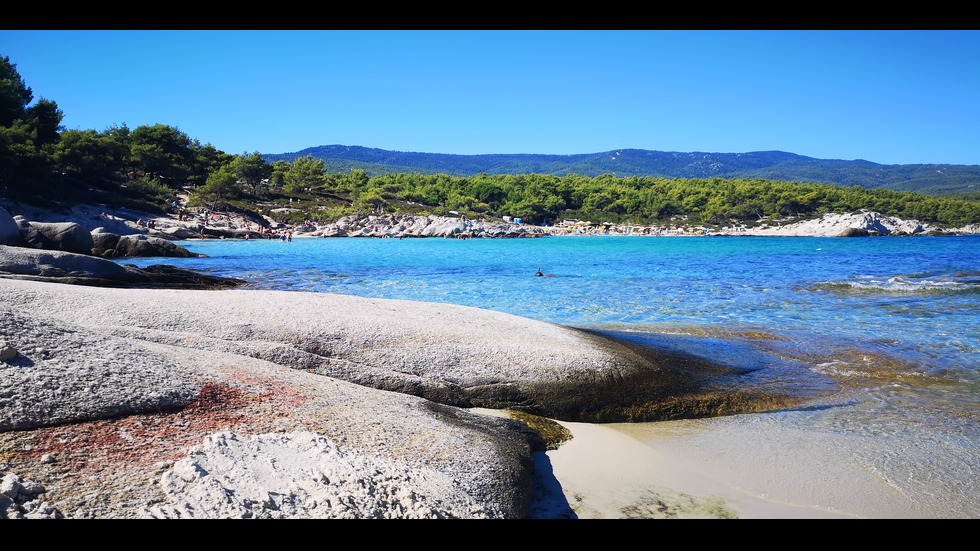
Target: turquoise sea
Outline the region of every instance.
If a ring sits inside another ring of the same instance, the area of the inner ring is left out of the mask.
[[[461,304],[572,326],[611,332],[618,336],[685,351],[740,367],[745,385],[802,389],[813,398],[791,411],[737,416],[714,424],[738,422],[781,453],[806,447],[810,434],[821,449],[802,455],[821,457],[820,462],[842,462],[887,488],[901,510],[924,516],[980,517],[980,237],[812,238],[740,237],[552,237],[528,239],[371,239],[363,238],[180,242],[208,259],[141,259],[140,265],[165,263],[248,280],[254,288],[322,292]],[[824,481],[825,489],[815,492],[834,502],[834,481]],[[793,441],[778,441],[779,430],[794,428]],[[751,461],[752,453],[740,453],[732,461]],[[534,277],[539,268],[550,277]],[[798,468],[817,468],[803,461]]]

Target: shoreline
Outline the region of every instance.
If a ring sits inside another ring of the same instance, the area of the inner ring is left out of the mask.
[[[186,455],[189,448],[171,450],[170,464],[159,463],[147,472],[155,480],[146,488],[169,488],[174,504],[154,508],[142,515],[178,516],[191,514],[181,507],[185,498],[201,515],[235,516],[245,509],[205,511],[212,504],[200,482],[176,480],[196,460],[216,462],[218,454],[242,454],[235,464],[273,456],[285,466],[301,427],[314,419],[317,425],[334,427],[322,434],[343,435],[351,454],[363,449],[385,450],[410,445],[404,452],[420,457],[434,454],[451,456],[481,454],[481,464],[489,461],[486,451],[457,449],[458,430],[473,423],[440,425],[435,419],[463,420],[482,411],[450,409],[400,393],[383,392],[314,373],[269,363],[297,334],[290,335],[280,344],[273,340],[272,327],[293,333],[282,310],[301,302],[362,312],[363,316],[344,315],[347,324],[369,323],[373,313],[398,311],[392,319],[400,319],[422,308],[416,303],[254,291],[153,291],[86,288],[22,282],[1,284],[10,304],[32,304],[31,312],[6,321],[12,329],[20,317],[40,326],[27,332],[9,330],[7,339],[24,353],[0,368],[9,377],[27,377],[26,368],[55,382],[82,384],[92,376],[69,366],[96,366],[88,361],[107,345],[116,351],[110,364],[99,366],[131,391],[141,391],[131,378],[138,377],[149,396],[158,397],[168,385],[178,383],[174,393],[193,400],[198,377],[217,379],[231,397],[241,380],[275,379],[258,392],[268,397],[254,402],[270,419],[227,428],[263,438],[250,443],[238,436],[226,437],[204,428],[206,460],[198,453]],[[738,487],[743,480],[752,481],[752,477],[717,477],[733,463],[724,455],[700,465],[698,447],[651,444],[642,435],[651,427],[684,427],[684,422],[617,425],[558,422],[572,431],[574,437],[554,451],[533,453],[535,486],[525,518],[835,518],[861,515],[818,508],[815,504],[759,498]],[[764,413],[692,422],[693,432],[723,445],[741,441],[739,420],[756,419]],[[262,493],[265,484],[287,484],[282,478],[252,481],[244,475],[259,467],[224,467],[215,473],[227,478],[232,491]],[[100,426],[108,437],[121,431],[135,434],[138,426],[148,426],[139,413],[114,420],[78,419],[83,425]],[[61,450],[73,437],[53,436],[52,462],[32,460],[36,474],[69,462],[64,455],[85,449],[80,442]],[[467,319],[501,321],[501,315],[433,304],[427,308],[441,317],[455,315],[454,328]],[[4,433],[0,439],[26,443],[43,434],[59,435],[77,425]],[[280,410],[277,397],[298,403],[328,390],[318,401],[323,409],[307,419],[294,405]],[[56,482],[40,475],[36,480],[61,496],[86,480]],[[475,457],[459,457],[445,473],[468,472]],[[198,320],[199,307],[210,302],[209,297],[241,306],[210,304],[213,311]],[[526,335],[529,324],[539,332],[547,326],[507,316]],[[418,426],[411,411],[431,411],[440,415]],[[114,402],[120,399],[119,388],[108,385],[97,393]],[[14,460],[16,447],[5,448],[13,472],[29,464]],[[254,331],[265,336],[252,346],[239,339]],[[783,464],[792,472],[794,465],[775,455],[755,458]],[[512,484],[498,480],[499,474],[489,477],[477,476],[476,483]],[[502,473],[518,476],[504,456],[500,458]],[[142,454],[157,453],[162,443],[145,443]],[[120,304],[137,304],[140,315],[126,314]],[[26,345],[27,335],[35,339],[50,334],[50,342]],[[58,328],[71,329],[73,342],[64,343]],[[799,444],[811,436],[801,432],[787,442]],[[108,464],[108,468],[121,474],[128,466]],[[119,485],[133,485],[135,478],[120,477]],[[370,328],[364,333],[374,341],[381,334]],[[795,479],[783,479],[781,488],[791,489]],[[83,502],[61,497],[64,502],[80,508]],[[66,420],[79,414],[79,409],[65,410]],[[105,500],[121,495],[118,489],[105,493]],[[379,365],[390,365],[395,357],[387,354]],[[445,443],[426,452],[431,443],[441,438]],[[326,454],[336,454],[325,442],[319,446]],[[68,407],[61,398],[38,396]],[[156,369],[160,371],[157,383],[149,375]],[[138,511],[126,510],[113,513],[141,515]],[[392,401],[390,412],[378,406]],[[405,355],[418,356],[417,345]],[[271,434],[294,438],[293,444]],[[555,328],[556,338],[569,332]],[[76,390],[92,400],[91,391]],[[717,423],[720,429],[701,430]],[[192,441],[180,446],[202,445]],[[561,343],[565,354],[570,344]]]
[[[762,413],[683,421],[665,421],[656,423],[598,424],[558,422],[575,436],[555,451],[534,453],[537,488],[527,518],[940,518],[946,509],[916,505],[884,480],[847,463],[847,448],[840,443],[846,439],[783,424],[777,415]],[[120,290],[90,290],[73,292],[66,287],[45,287],[63,296],[82,295],[135,299],[144,292]],[[129,339],[137,334],[121,329],[130,323],[117,308],[108,308],[110,324],[85,325],[85,333],[104,325],[113,328],[112,335]],[[177,340],[228,338],[194,329],[185,318],[178,327]],[[252,299],[276,297],[278,306],[286,296],[247,291],[215,291],[226,298],[245,292]],[[79,319],[90,320],[81,309],[97,313],[102,300],[73,304]],[[36,308],[48,303],[44,318],[59,313],[69,300],[33,302]],[[150,349],[177,355],[176,341],[154,339],[160,341]],[[258,356],[239,352],[222,361],[229,367],[245,358],[258,363]],[[167,315],[168,306],[157,313],[145,313],[147,327]],[[171,315],[182,316],[195,310],[177,300]],[[43,290],[41,286],[25,282],[4,287]],[[172,301],[185,292],[151,293]],[[390,309],[403,301],[369,301]],[[216,317],[236,326],[241,322],[224,314]],[[159,334],[170,322],[151,330]],[[370,390],[354,389],[350,392],[370,394]],[[193,362],[211,363],[203,356]],[[319,375],[296,373],[306,379]],[[391,396],[396,400],[412,400],[407,397]],[[196,355],[194,349],[178,353]],[[155,310],[148,302],[141,308]],[[46,354],[59,353],[54,346]],[[211,367],[200,365],[208,373]],[[437,308],[446,314],[444,305]]]
[[[557,226],[546,227],[550,236],[647,236],[659,237],[680,236],[750,236],[773,237],[843,237],[967,235],[980,234],[980,225],[974,224],[959,228],[947,228],[918,221],[883,215],[874,211],[863,210],[855,213],[827,213],[815,218],[800,220],[790,218],[771,226],[766,221],[757,226],[747,226],[735,220],[732,225],[717,229],[687,224],[686,220],[668,225],[647,226],[631,225],[601,225],[589,223],[571,223],[567,221]]]
[[[21,213],[29,220],[43,221],[74,222],[92,231],[105,226],[122,234],[141,234],[173,241],[192,241],[212,239],[290,239],[362,237],[367,238],[413,238],[502,239],[577,236],[693,237],[698,236],[827,237],[906,236],[955,236],[980,234],[980,223],[957,228],[945,227],[913,219],[904,219],[867,210],[850,213],[826,213],[815,218],[803,219],[788,218],[747,226],[738,220],[720,230],[689,223],[685,218],[659,225],[603,224],[566,220],[554,225],[542,226],[490,219],[469,219],[465,217],[401,214],[350,215],[331,223],[290,226],[251,218],[243,214],[216,212],[153,215],[143,212],[80,204],[67,213],[57,213],[28,205],[16,204],[12,214]]]
[[[774,447],[794,457],[781,457],[774,453],[771,444],[736,417],[699,420],[628,424],[591,424],[559,422],[574,435],[557,450],[535,453],[535,460],[546,468],[536,489],[543,489],[529,508],[528,518],[568,518],[589,519],[644,518],[831,519],[918,518],[942,518],[941,512],[921,507],[874,475],[821,451],[808,456],[801,453],[799,443],[810,439],[813,435],[800,429],[788,429]],[[759,449],[769,452],[760,456]]]
[[[314,456],[326,473],[344,461],[359,472],[373,468],[357,459],[368,453],[375,465],[390,465],[391,477],[406,477],[400,488],[425,475],[436,485],[412,491],[431,492],[432,500],[410,502],[421,515],[519,517],[531,494],[533,436],[516,421],[490,420],[448,403],[465,395],[484,407],[508,407],[512,400],[560,408],[564,399],[536,381],[566,381],[557,389],[596,388],[596,374],[627,369],[638,357],[622,345],[561,326],[469,307],[324,294],[250,290],[194,291],[103,288],[17,280],[0,281],[4,305],[0,405],[0,479],[13,474],[47,488],[54,506],[73,518],[234,517],[246,514],[272,518],[328,515],[317,496],[348,491],[345,485],[317,479],[306,488],[302,468],[263,478],[269,462],[286,467],[286,457]],[[371,502],[358,515],[398,515],[406,491],[398,488],[391,509]],[[261,497],[267,493],[304,500],[302,509],[292,513]],[[247,501],[225,504],[224,495],[238,495]],[[436,500],[454,504],[449,510],[436,509]],[[403,476],[395,462],[410,468]]]

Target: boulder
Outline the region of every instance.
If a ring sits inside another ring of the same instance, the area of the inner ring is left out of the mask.
[[[141,269],[131,265],[121,265],[107,259],[61,251],[51,251],[0,245],[0,276],[17,279],[28,279],[73,284],[115,287],[137,287],[203,289],[212,289],[234,287],[244,282],[240,280],[206,275],[169,266],[151,266]]]
[[[92,255],[99,256],[105,258],[111,258],[117,256],[115,250],[120,239],[120,235],[104,231],[98,229],[92,232],[93,244]]]
[[[466,223],[458,219],[444,219],[435,221],[427,226],[422,230],[421,235],[425,237],[448,237],[460,235],[467,232]]]
[[[0,245],[16,245],[20,240],[20,229],[17,223],[11,215],[4,209],[0,206]]]
[[[324,238],[333,237],[346,237],[348,236],[347,232],[343,229],[337,226],[327,226],[314,234]]]
[[[135,276],[137,272],[136,268],[126,267],[107,260],[86,255],[54,250],[40,250],[31,248],[0,246],[0,272],[17,276],[34,276],[42,278],[74,278],[126,280]]]
[[[161,229],[159,233],[165,236],[167,239],[180,240],[192,239],[200,237],[201,233],[199,228],[195,230],[184,226],[173,226]]]
[[[168,257],[187,258],[200,256],[163,238],[138,234],[121,236],[116,234],[96,230],[91,235],[93,239],[93,247],[90,254],[104,258],[113,258],[124,257],[135,258],[158,257]]]
[[[140,235],[120,236],[115,248],[117,256],[128,257],[179,257],[183,258],[199,256],[163,238]]]
[[[844,230],[844,231],[837,235],[837,237],[867,237],[872,234],[866,229],[862,228],[856,228],[852,227]]]
[[[0,362],[6,362],[12,360],[18,356],[18,351],[7,343],[7,342],[0,340]]]
[[[23,244],[32,248],[70,252],[80,254],[91,254],[94,244],[90,231],[77,223],[69,222],[52,223],[27,221],[19,218],[18,223]]]
[[[894,221],[894,226],[892,230],[892,235],[916,235],[925,231],[921,223],[915,220],[903,220],[895,218]]]
[[[46,493],[44,487],[31,480],[23,480],[14,473],[0,474],[0,519],[57,519],[64,518],[62,514],[49,503],[39,499],[40,494]]]

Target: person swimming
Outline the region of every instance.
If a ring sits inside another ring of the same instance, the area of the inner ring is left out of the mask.
[[[539,265],[538,270],[535,274],[534,273],[535,277],[553,277],[553,274],[543,274]]]

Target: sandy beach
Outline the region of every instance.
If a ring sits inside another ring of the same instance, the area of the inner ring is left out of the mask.
[[[790,428],[760,430],[759,423],[747,416],[651,423],[597,425],[561,422],[575,437],[555,451],[537,453],[535,461],[541,469],[537,497],[529,512],[529,518],[613,519],[618,518],[858,519],[863,518],[938,518],[943,513],[904,494],[881,474],[848,460],[846,448],[854,442]]]

